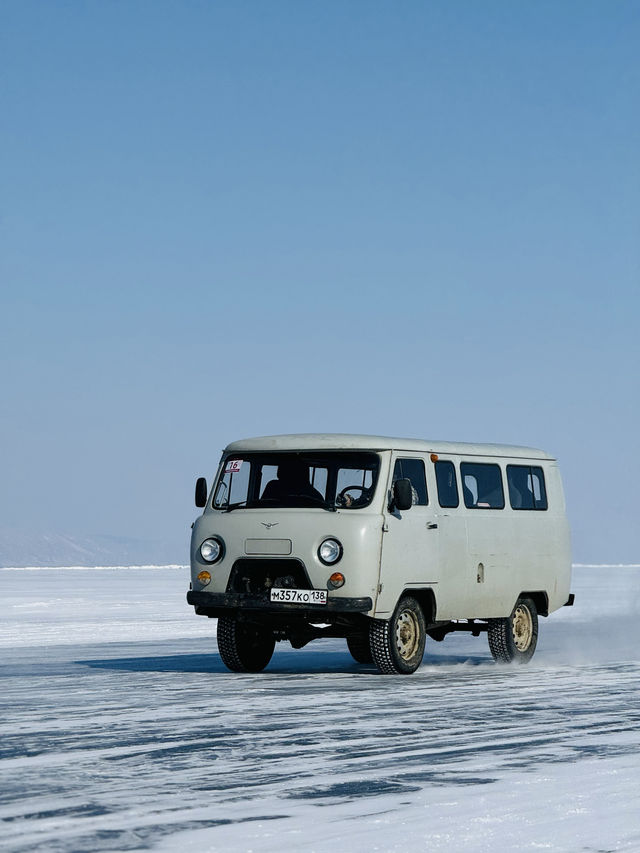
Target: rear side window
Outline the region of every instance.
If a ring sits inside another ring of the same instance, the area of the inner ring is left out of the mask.
[[[539,466],[507,465],[507,478],[511,508],[519,510],[546,510],[548,506],[543,469]]]
[[[396,460],[393,475],[393,483],[400,479],[409,479],[412,485],[413,499],[413,505],[427,505],[428,501],[424,463],[419,459],[404,458]]]
[[[435,464],[435,471],[437,486],[439,506],[443,508],[453,508],[459,506],[459,497],[454,464],[450,461],[437,461]]]
[[[463,494],[465,506],[469,508],[477,508],[504,509],[505,503],[500,466],[496,464],[474,463],[463,462],[460,467],[463,487]]]

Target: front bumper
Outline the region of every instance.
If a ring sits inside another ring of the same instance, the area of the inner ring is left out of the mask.
[[[372,610],[373,604],[371,597],[348,598],[344,597],[327,598],[327,604],[303,605],[287,603],[274,603],[261,596],[238,593],[217,593],[191,590],[187,594],[187,602],[194,606],[196,614],[211,617],[229,616],[238,611],[249,611],[273,615],[291,615],[307,619],[316,620],[323,615],[366,613]]]

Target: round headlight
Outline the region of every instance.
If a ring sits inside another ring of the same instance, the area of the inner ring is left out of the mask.
[[[342,546],[338,540],[329,538],[323,541],[318,549],[318,556],[321,562],[327,565],[332,565],[339,561],[342,556],[343,551]]]
[[[204,540],[200,547],[200,552],[202,559],[209,563],[213,563],[220,559],[222,552],[222,542],[217,539],[212,538]]]

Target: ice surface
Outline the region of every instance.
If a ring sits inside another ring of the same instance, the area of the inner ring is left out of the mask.
[[[342,640],[324,640],[297,651],[281,642],[268,669],[260,675],[232,675],[223,668],[215,647],[215,621],[195,616],[186,604],[187,570],[175,567],[0,571],[2,673],[0,847],[12,853],[35,851],[161,850],[166,851],[443,851],[640,851],[640,657],[636,643],[640,611],[640,568],[578,567],[574,573],[575,604],[541,620],[539,646],[532,664],[518,669],[494,665],[484,637],[449,636],[442,644],[429,641],[423,665],[413,677],[382,676],[352,661]]]

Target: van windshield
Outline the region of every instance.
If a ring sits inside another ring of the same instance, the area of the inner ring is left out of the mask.
[[[343,509],[358,509],[369,505],[375,491],[380,461],[374,452],[312,452],[248,453],[226,457],[214,490],[213,509],[229,510],[241,508],[308,507],[320,507],[328,510]]]

